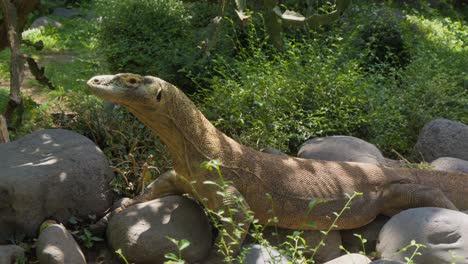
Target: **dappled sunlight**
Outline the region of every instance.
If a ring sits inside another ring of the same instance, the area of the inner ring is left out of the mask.
[[[57,163],[58,161],[58,159],[54,157],[48,157],[50,158],[43,159],[39,161],[40,162],[34,164],[33,162],[26,163],[18,166],[12,167],[15,168],[16,168],[28,166],[34,166],[32,167],[39,166],[52,165]]]
[[[135,234],[140,234],[146,231],[151,228],[151,224],[145,220],[141,218],[140,218],[133,224],[129,226],[127,233],[132,235]],[[133,239],[138,240],[138,236]]]
[[[412,24],[418,26],[420,32],[423,33],[426,39],[436,45],[449,50],[453,52],[466,52],[466,36],[461,32],[468,30],[464,24],[452,22],[449,18],[436,18],[430,19],[418,16],[412,15],[408,15],[407,20]]]
[[[65,182],[63,181],[67,180],[67,174],[66,172],[62,172],[59,174],[59,178],[60,182]]]
[[[61,260],[66,259],[65,254],[60,247],[52,244],[49,244],[45,246],[43,250],[43,254],[47,254],[51,256],[54,256],[54,260],[55,259]]]

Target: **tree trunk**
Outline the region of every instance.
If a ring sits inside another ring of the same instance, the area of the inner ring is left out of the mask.
[[[264,8],[264,16],[266,29],[269,36],[271,42],[276,49],[282,50],[284,45],[282,35],[282,26],[281,21],[274,11],[274,9],[278,4],[278,0],[264,0],[263,4]]]
[[[4,17],[4,21],[7,31],[7,35],[9,42],[9,46],[11,50],[10,73],[10,92],[9,101],[5,113],[6,120],[10,123],[14,112],[16,108],[22,109],[22,102],[20,92],[20,88],[22,83],[24,70],[24,59],[20,51],[21,41],[21,31],[19,31],[19,20],[17,7],[9,0],[0,0],[0,6]],[[21,124],[21,116],[18,116],[17,124]]]
[[[2,21],[0,18],[0,51],[10,46],[8,39],[8,26],[5,18],[6,18],[4,6],[5,2],[12,3],[18,12],[16,13],[17,19],[17,29],[16,27],[17,32],[22,32],[27,21],[27,18],[30,13],[35,10],[41,0],[1,0],[1,9],[5,15]]]
[[[5,119],[1,114],[0,116],[0,144],[9,142],[9,134],[7,128],[7,124]]]

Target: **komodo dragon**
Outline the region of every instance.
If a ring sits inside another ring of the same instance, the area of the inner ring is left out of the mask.
[[[234,223],[249,226],[250,220],[245,213],[246,207],[254,212],[254,217],[262,224],[268,224],[273,215],[277,217],[277,226],[285,229],[322,230],[329,228],[335,217],[332,212],[339,212],[348,200],[347,194],[362,192],[363,194],[352,201],[351,207],[339,218],[334,229],[353,229],[370,223],[378,214],[392,215],[406,208],[431,206],[453,209],[468,209],[468,174],[403,168],[392,168],[363,163],[310,160],[263,153],[238,143],[215,128],[183,93],[173,85],[159,78],[126,73],[98,76],[90,79],[87,84],[92,93],[104,99],[123,105],[155,133],[168,146],[176,173],[156,180],[151,191],[133,200],[131,204],[149,200],[164,196],[187,193],[200,200],[205,207],[215,211],[229,207],[239,208],[233,212]],[[227,191],[234,196],[220,196],[218,187],[204,181],[220,182],[218,174],[200,167],[201,162],[215,159],[219,161],[224,180],[230,183]],[[214,248],[206,263],[221,263]],[[308,206],[311,200],[326,201],[319,204],[309,213]],[[228,232],[232,232],[234,227],[228,223],[222,223]],[[306,225],[311,221],[315,222],[315,226]],[[240,241],[245,237],[242,233]]]

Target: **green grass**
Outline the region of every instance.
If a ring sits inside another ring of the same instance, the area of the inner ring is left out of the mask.
[[[9,91],[8,87],[6,87],[0,86],[0,113],[3,113],[5,111],[7,103],[8,103],[9,97]]]
[[[9,78],[9,67],[10,55],[10,51],[7,49],[3,49],[5,50],[0,51],[0,78],[7,79],[5,78]]]

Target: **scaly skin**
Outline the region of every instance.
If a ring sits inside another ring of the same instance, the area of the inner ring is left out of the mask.
[[[173,159],[175,172],[157,179],[150,192],[135,199],[131,204],[169,195],[187,193],[200,200],[205,207],[214,211],[231,207],[238,209],[233,212],[234,223],[248,226],[250,221],[244,211],[250,209],[261,224],[270,224],[269,220],[274,216],[278,218],[277,226],[288,229],[313,230],[324,230],[330,226],[334,218],[333,212],[340,212],[348,199],[346,195],[361,191],[364,195],[354,199],[349,210],[344,213],[338,221],[335,229],[353,229],[370,223],[378,214],[392,215],[407,208],[432,206],[453,209],[468,210],[468,174],[449,172],[399,168],[392,168],[363,163],[310,160],[263,153],[238,143],[215,128],[183,93],[173,85],[155,77],[124,73],[115,75],[97,76],[90,79],[87,84],[92,93],[104,99],[123,105],[154,132],[168,147]],[[219,177],[215,172],[200,168],[200,163],[214,159],[219,160],[223,177],[229,184],[227,190],[232,196],[224,197],[217,194],[219,187],[211,184],[204,184],[205,180],[220,183]],[[218,263],[219,255],[214,249],[206,263]],[[308,213],[308,205],[311,200],[325,200]],[[233,226],[225,222],[224,227],[229,231],[233,231]],[[317,224],[313,227],[306,224],[312,221]],[[239,238],[241,243],[246,233]]]

